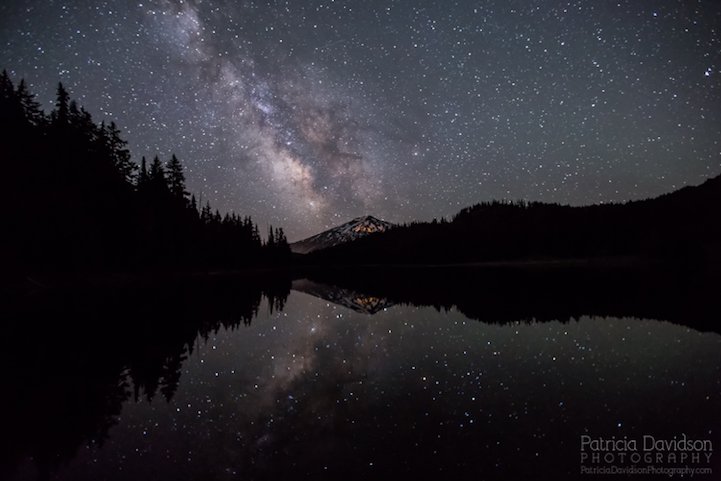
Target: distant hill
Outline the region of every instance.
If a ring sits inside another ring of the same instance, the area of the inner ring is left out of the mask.
[[[346,223],[290,245],[291,251],[300,254],[304,254],[318,250],[323,249],[359,239],[373,233],[384,232],[395,226],[388,222],[381,220],[369,215],[356,218]]]
[[[657,258],[701,262],[721,259],[721,175],[698,186],[684,188],[656,198],[617,204],[606,204],[576,207],[535,202],[491,202],[478,204],[461,210],[452,219],[399,226],[384,233],[316,251],[311,256],[312,262],[340,264],[384,264],[457,263],[507,260],[579,258],[617,256]]]

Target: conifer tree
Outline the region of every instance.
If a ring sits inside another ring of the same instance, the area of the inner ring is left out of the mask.
[[[276,244],[281,245],[279,246],[287,245],[287,241],[286,237],[282,228],[278,228],[276,231]]]
[[[273,225],[269,226],[268,237],[266,241],[266,247],[270,249],[271,251],[275,246],[276,242],[275,241],[275,232],[272,226]]]
[[[15,95],[20,106],[25,120],[29,125],[36,126],[42,125],[44,118],[40,105],[35,99],[33,95],[27,89],[26,83],[23,78],[19,84]],[[8,85],[2,85],[0,88],[5,89]],[[12,88],[12,83],[10,83],[8,87]],[[0,80],[0,83],[4,83],[4,80]]]
[[[149,179],[149,175],[148,173],[145,155],[141,159],[140,171],[137,180],[137,187],[138,191],[141,191],[147,187]]]
[[[112,161],[115,167],[127,183],[132,183],[135,179],[137,165],[131,161],[130,151],[127,148],[127,142],[120,137],[120,131],[113,120],[105,129],[109,152]]]
[[[205,224],[210,224],[212,220],[212,211],[209,202],[206,201],[205,207],[204,205],[202,209],[200,217],[201,217],[201,221]]]
[[[71,125],[76,126],[79,122],[80,112],[79,107],[76,100],[72,99],[74,100],[70,100],[68,108],[68,120]]]
[[[0,115],[5,128],[0,134],[12,136],[10,131],[21,127],[25,122],[24,117],[17,93],[12,82],[4,70],[0,78]]]
[[[150,167],[148,177],[148,183],[154,194],[160,194],[167,191],[167,185],[165,175],[165,170],[158,156],[156,155],[153,160]]]
[[[174,153],[166,165],[166,176],[169,189],[171,194],[175,197],[183,200],[188,194],[185,189],[185,178],[182,165],[175,155]]]
[[[0,100],[6,101],[12,99],[14,96],[15,90],[12,82],[6,70],[3,70],[0,76]]]
[[[69,95],[62,83],[59,83],[57,88],[56,101],[56,109],[53,113],[54,115],[55,125],[64,126],[68,125],[70,116],[69,113],[70,108],[69,105]]]

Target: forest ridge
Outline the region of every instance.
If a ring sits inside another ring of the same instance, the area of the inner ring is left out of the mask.
[[[621,257],[659,261],[669,261],[706,266],[721,261],[721,224],[717,221],[721,208],[721,176],[716,176],[697,186],[690,186],[656,198],[617,204],[574,206],[520,201],[512,202],[496,201],[482,203],[463,209],[448,221],[418,222],[395,227],[385,232],[312,253],[312,262],[323,264],[343,263],[362,264],[441,264],[517,260],[560,259],[579,259]]]

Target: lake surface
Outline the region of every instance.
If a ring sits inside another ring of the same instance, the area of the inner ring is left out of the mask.
[[[641,453],[643,440],[708,440],[716,449],[721,443],[721,334],[660,320],[588,315],[559,320],[526,319],[497,323],[469,318],[456,307],[421,307],[350,289],[297,279],[290,294],[267,296],[268,292],[232,296],[232,289],[222,297],[239,310],[218,310],[218,301],[203,322],[183,318],[187,305],[171,309],[175,316],[152,328],[153,317],[170,315],[161,302],[146,311],[127,334],[95,326],[100,311],[113,326],[129,315],[116,302],[97,301],[91,308],[79,301],[41,311],[46,314],[88,316],[75,331],[55,334],[35,345],[29,332],[17,327],[12,359],[4,359],[10,404],[3,407],[5,468],[8,479],[218,479],[478,479],[518,477],[594,478],[580,473],[582,466],[628,467],[633,466],[721,468],[720,459],[699,450],[700,460],[667,458],[632,463],[616,450],[614,459],[595,463],[581,455],[593,452],[583,439],[638,440]],[[174,322],[183,334],[166,337]]]

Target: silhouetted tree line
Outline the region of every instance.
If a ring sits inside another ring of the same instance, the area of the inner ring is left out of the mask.
[[[271,228],[268,239],[263,241],[253,220],[233,213],[223,215],[208,204],[201,206],[186,190],[184,168],[175,155],[163,163],[156,155],[148,165],[144,157],[138,166],[133,160],[119,129],[114,122],[97,124],[89,113],[72,98],[62,84],[58,85],[55,109],[46,116],[22,79],[16,88],[7,73],[0,74],[0,149],[5,176],[6,210],[3,256],[8,267],[22,270],[164,268],[180,269],[206,267],[230,268],[261,264],[285,263],[291,256],[283,229]]]
[[[409,263],[413,264],[474,262],[481,261],[578,258],[627,256],[701,263],[721,259],[721,224],[717,221],[721,206],[721,175],[695,187],[687,187],[657,198],[618,204],[606,204],[576,207],[536,202],[485,202],[463,209],[450,220],[413,223],[311,254],[311,262],[326,263]]]

